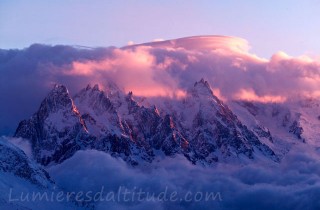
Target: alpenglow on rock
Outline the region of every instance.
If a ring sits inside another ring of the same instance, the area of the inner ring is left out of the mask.
[[[171,156],[182,155],[195,164],[209,165],[218,162],[235,162],[249,161],[255,159],[264,159],[274,161],[279,161],[278,157],[269,146],[260,141],[258,136],[246,127],[228,107],[214,95],[208,83],[202,79],[188,90],[186,97],[178,100],[164,99],[166,105],[158,107],[154,105],[148,106],[141,105],[131,91],[127,95],[112,83],[105,92],[98,85],[92,86],[88,85],[72,98],[64,85],[56,85],[42,102],[38,111],[29,119],[21,121],[14,136],[30,140],[33,150],[33,155],[37,161],[44,165],[59,163],[70,157],[78,150],[93,149],[104,151],[115,157],[119,157],[133,165],[150,163],[158,156]]]

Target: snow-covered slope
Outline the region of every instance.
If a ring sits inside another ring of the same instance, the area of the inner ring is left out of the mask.
[[[72,202],[62,201],[60,202],[55,199],[50,200],[53,193],[56,194],[61,190],[56,189],[55,184],[44,169],[32,160],[27,157],[27,156],[23,151],[1,137],[0,139],[0,209],[6,210],[23,209],[83,209],[79,206]],[[49,201],[51,205],[47,205]]]
[[[0,139],[0,169],[1,173],[10,173],[16,176],[24,179],[28,181],[33,184],[43,188],[52,185],[52,181],[51,181],[48,173],[44,170],[31,161],[29,159],[25,153],[21,150],[12,144],[7,141]]]
[[[318,99],[314,98],[304,98],[297,101],[292,101],[292,102],[288,104],[288,106],[292,111],[296,117],[297,119],[297,124],[300,129],[297,130],[303,140],[308,144],[318,147],[320,147],[320,102]]]
[[[235,112],[242,122],[262,137],[265,136],[265,140],[269,139],[273,144],[267,143],[273,146],[273,150],[277,150],[284,155],[293,145],[298,144],[305,143],[316,147],[320,147],[320,122],[319,118],[320,112],[320,104],[318,100],[313,98],[296,98],[283,103],[263,103],[244,101],[233,101],[228,103],[234,113]]]
[[[298,97],[297,98],[291,99],[283,103],[264,103],[245,101],[230,101],[228,104],[232,110],[244,124],[258,136],[261,142],[263,142],[267,145],[281,158],[285,156],[294,147],[304,147],[303,143],[315,148],[315,149],[320,148],[320,122],[319,118],[320,112],[320,101],[314,98]]]

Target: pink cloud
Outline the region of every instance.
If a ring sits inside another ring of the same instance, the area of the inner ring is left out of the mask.
[[[127,91],[133,91],[135,95],[148,96],[175,96],[177,92],[185,91],[193,82],[202,78],[208,80],[219,96],[226,100],[244,98],[263,102],[270,101],[281,102],[298,94],[303,95],[318,95],[320,88],[320,66],[319,62],[308,56],[292,57],[283,52],[276,53],[268,60],[257,56],[249,52],[250,47],[247,41],[241,38],[217,36],[200,36],[164,41],[158,41],[144,44],[128,46],[114,49],[111,54],[100,60],[73,61],[71,69],[66,69],[64,73],[71,76],[82,76],[90,78],[90,81],[102,84],[108,79],[117,83]]]
[[[155,42],[118,48],[111,47],[107,48],[86,49],[68,46],[48,46],[36,44],[22,50],[3,50],[0,56],[2,72],[1,78],[2,101],[8,102],[0,105],[0,110],[3,115],[0,125],[0,131],[8,132],[7,126],[12,133],[18,120],[25,118],[25,113],[32,114],[37,103],[44,97],[46,92],[52,87],[52,83],[61,83],[67,85],[73,94],[88,84],[98,83],[103,87],[109,81],[116,83],[125,91],[133,91],[134,95],[150,97],[160,96],[173,97],[183,97],[187,89],[197,81],[203,78],[209,82],[215,94],[223,100],[243,99],[254,100],[263,102],[270,101],[276,101],[280,102],[285,99],[296,98],[301,96],[314,97],[320,97],[320,63],[319,56],[313,55],[304,55],[297,57],[290,56],[283,52],[276,53],[269,59],[265,59],[251,53],[249,43],[245,40],[240,38],[217,36],[202,36]],[[23,104],[26,111],[20,110],[19,104]],[[36,89],[38,94],[33,94]],[[13,118],[11,113],[16,113]],[[22,88],[24,93],[20,95]]]
[[[267,95],[259,96],[251,89],[242,89],[237,93],[235,95],[235,99],[248,101],[252,101],[264,103],[282,103],[286,101],[286,98],[283,96]]]

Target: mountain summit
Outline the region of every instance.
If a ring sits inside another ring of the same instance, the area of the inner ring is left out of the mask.
[[[202,79],[190,87],[186,97],[180,100],[169,101],[170,106],[174,108],[170,110],[164,108],[159,111],[156,106],[145,107],[137,102],[133,93],[125,94],[113,84],[105,92],[97,85],[89,85],[73,97],[70,96],[66,87],[62,85],[55,85],[53,89],[42,102],[39,109],[29,120],[25,120],[20,123],[14,136],[24,138],[31,142],[35,159],[44,165],[59,163],[72,156],[76,151],[86,149],[94,149],[106,152],[123,159],[133,165],[151,162],[159,155],[171,156],[182,155],[195,164],[211,164],[215,162],[241,162],[261,158],[279,162],[279,159],[269,146],[260,141],[259,137],[245,126],[229,108],[214,95],[207,81]]]
[[[42,102],[38,111],[29,119],[20,122],[15,134],[16,137],[22,137],[29,140],[33,148],[33,154],[36,160],[42,164],[46,165],[52,162],[60,162],[72,156],[74,152],[81,148],[82,141],[78,141],[88,134],[85,124],[72,100],[66,87],[62,85],[55,85],[53,88]]]

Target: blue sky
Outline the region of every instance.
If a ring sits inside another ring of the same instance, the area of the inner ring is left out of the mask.
[[[169,0],[156,1],[144,0],[137,1],[131,0],[126,1],[122,0],[58,0],[54,1],[32,0],[0,0],[0,48],[21,48],[26,47],[33,43],[82,45],[89,46],[124,46],[130,41],[137,43],[147,42],[158,38],[168,39],[196,35],[226,35],[242,37],[250,42],[252,52],[267,59],[274,53],[280,50],[294,56],[305,54],[320,55],[320,15],[319,11],[320,1],[316,0],[279,0],[264,1],[244,0],[240,1],[222,0],[175,1]]]

